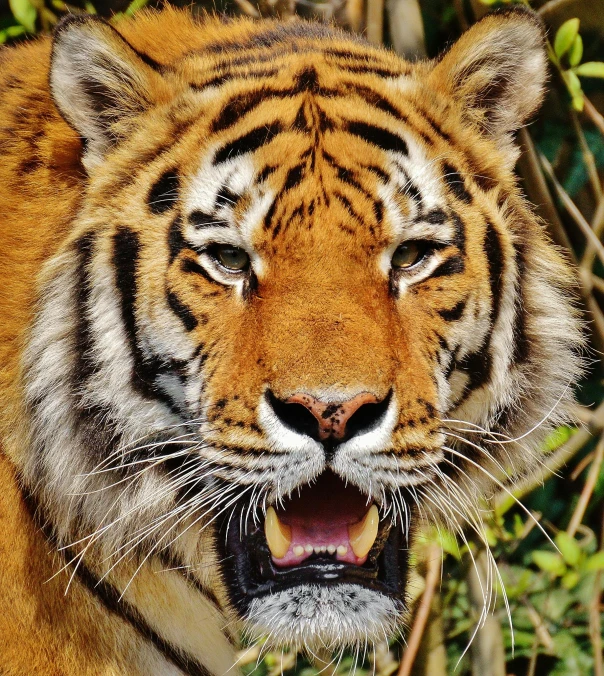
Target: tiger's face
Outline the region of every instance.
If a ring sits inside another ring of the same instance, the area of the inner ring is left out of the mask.
[[[568,296],[569,274],[519,195],[511,172],[516,155],[509,136],[539,104],[545,64],[540,27],[523,11],[486,18],[438,63],[410,65],[392,54],[313,25],[212,24],[216,43],[198,26],[199,42],[166,62],[153,52],[141,58],[134,33],[124,28],[124,39],[100,21],[71,19],[58,30],[50,81],[57,107],[85,140],[83,162],[89,178],[73,237],[45,269],[39,315],[30,337],[25,377],[36,451],[24,474],[47,488],[44,497],[64,543],[82,542],[119,561],[125,547],[141,558],[159,556],[191,567],[228,615],[241,619],[253,637],[268,632],[274,644],[334,648],[374,641],[394,631],[404,614],[409,550],[417,523],[442,520],[455,528],[473,519],[487,488],[508,479],[497,472],[503,453],[514,455],[514,472],[529,469],[540,432],[504,447],[482,444],[477,433],[515,437],[531,429],[552,408],[552,423],[563,416],[569,382],[577,378],[578,325]]]

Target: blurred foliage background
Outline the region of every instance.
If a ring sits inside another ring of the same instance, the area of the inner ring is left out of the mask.
[[[484,544],[475,536],[462,543],[442,529],[422,534],[416,548],[417,571],[409,582],[414,611],[406,637],[361,653],[341,655],[331,663],[327,657],[266,653],[258,644],[240,652],[240,665],[245,674],[311,676],[356,673],[362,676],[444,676],[448,674],[480,676],[604,676],[602,645],[602,581],[604,566],[604,384],[600,357],[604,351],[604,195],[604,0],[515,0],[531,7],[540,15],[549,33],[551,70],[549,95],[538,118],[517,137],[524,151],[518,165],[519,178],[555,242],[565,249],[578,266],[580,294],[588,321],[593,367],[578,391],[577,427],[557,429],[543,448],[543,471],[508,492],[492,496],[484,510],[484,533],[498,564],[507,599],[496,581],[497,594],[489,613],[483,613],[483,593],[488,567]],[[174,0],[198,10],[256,17],[277,16],[289,21],[295,15],[338,23],[378,44],[383,43],[410,58],[435,57],[475,20],[513,0],[199,0]],[[98,13],[117,22],[158,0],[0,0],[0,44],[29,39],[37,34],[49,32],[64,13]]]

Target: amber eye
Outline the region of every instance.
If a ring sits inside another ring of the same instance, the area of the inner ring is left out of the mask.
[[[400,245],[395,251],[392,257],[391,266],[396,269],[408,269],[420,261],[426,253],[427,249],[427,244],[420,241],[409,241]]]
[[[227,245],[214,245],[209,251],[213,258],[224,268],[231,272],[243,272],[248,269],[250,262],[249,255],[243,249]]]

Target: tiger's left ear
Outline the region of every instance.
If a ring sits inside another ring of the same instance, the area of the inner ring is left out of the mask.
[[[83,164],[88,170],[100,163],[106,154],[128,131],[128,121],[159,101],[167,92],[167,83],[159,71],[159,67],[144,56],[139,55],[114,28],[99,18],[73,15],[62,20],[55,29],[50,72],[50,85],[54,101],[65,120],[79,133],[84,142]]]
[[[429,84],[438,91],[447,93],[461,103],[464,116],[479,128],[481,132],[495,140],[504,149],[510,148],[512,132],[520,128],[537,109],[542,101],[547,72],[544,29],[536,15],[527,10],[516,7],[507,11],[490,13],[466,32],[450,49],[435,66],[429,76]]]

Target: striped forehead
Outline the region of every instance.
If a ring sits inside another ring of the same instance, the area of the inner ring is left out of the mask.
[[[188,222],[196,231],[219,227],[224,237],[229,229],[237,232],[226,239],[235,243],[250,243],[277,202],[284,202],[292,190],[307,179],[312,179],[289,205],[289,212],[299,207],[302,201],[309,203],[318,192],[332,193],[346,206],[355,192],[374,202],[373,210],[390,238],[400,237],[409,220],[415,220],[422,214],[443,208],[445,202],[443,183],[438,158],[431,160],[422,142],[413,131],[402,124],[386,124],[380,120],[367,122],[360,114],[351,120],[340,116],[329,121],[326,127],[320,128],[321,120],[314,126],[301,126],[300,111],[304,111],[304,102],[299,102],[296,116],[289,120],[283,115],[275,122],[274,107],[265,111],[265,115],[231,132],[222,143],[218,142],[204,152],[200,165],[188,183],[183,198]]]

